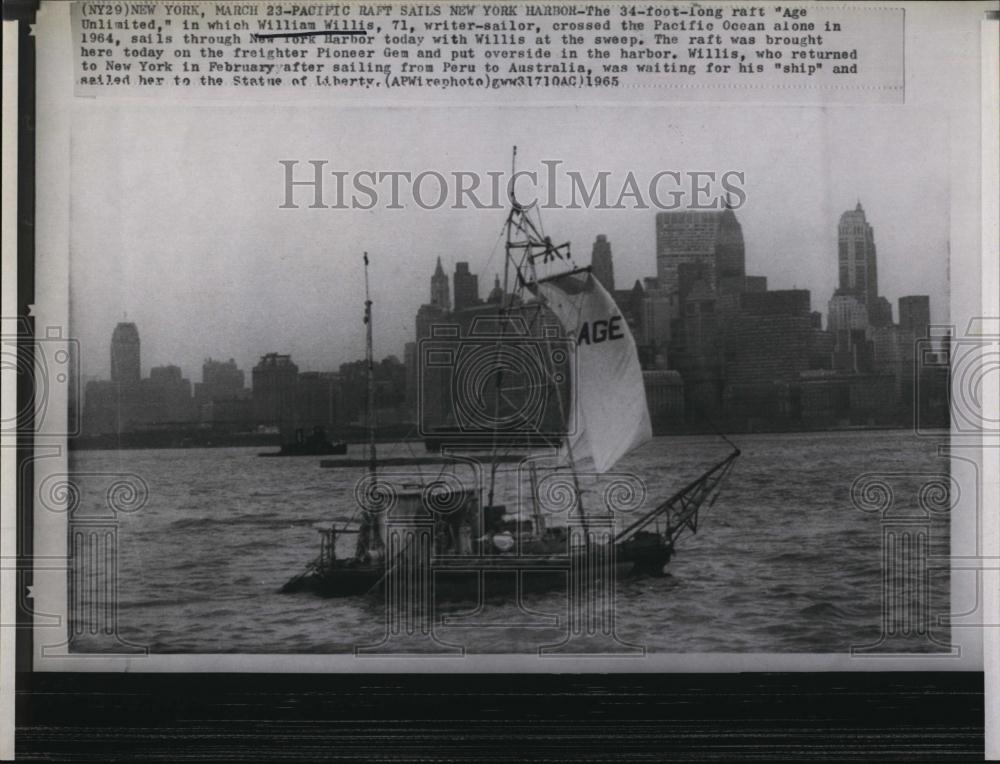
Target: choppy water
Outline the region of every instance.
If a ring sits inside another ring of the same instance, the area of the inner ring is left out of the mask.
[[[652,652],[846,652],[853,646],[877,643],[898,610],[914,604],[892,601],[884,613],[884,586],[907,591],[912,583],[891,575],[883,582],[882,547],[887,518],[852,504],[851,485],[862,473],[913,473],[891,479],[898,507],[914,509],[922,476],[947,472],[947,461],[935,455],[935,443],[902,431],[746,435],[737,439],[743,452],[716,505],[704,512],[698,534],[683,539],[665,577],[630,580],[618,585],[617,635]],[[352,651],[356,645],[377,642],[385,630],[383,607],[378,600],[329,600],[307,594],[281,595],[278,588],[318,553],[317,523],[348,519],[354,512],[352,489],[363,470],[321,470],[315,458],[261,459],[255,449],[76,451],[70,461],[83,492],[81,508],[104,503],[108,473],[134,473],[149,485],[148,501],[140,510],[121,516],[118,531],[119,592],[118,627],[123,638],[161,653],[198,652],[298,653]],[[473,652],[522,652],[560,640],[564,633],[537,614],[564,614],[565,594],[526,595],[523,610],[495,601],[471,620],[476,628],[439,627],[436,634]],[[635,472],[646,481],[650,508],[728,452],[716,437],[657,438],[619,464],[618,472]],[[931,634],[895,635],[879,648],[895,651],[942,650],[948,641],[947,628]],[[932,616],[948,611],[948,572],[931,571],[929,597]],[[948,518],[939,516],[930,524],[931,554],[948,554]],[[92,649],[86,639],[74,643],[74,649]]]

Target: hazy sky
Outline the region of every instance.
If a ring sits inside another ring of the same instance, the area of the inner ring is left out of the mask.
[[[502,248],[495,246],[504,218],[504,210],[385,210],[283,209],[283,160],[327,160],[329,169],[352,171],[506,171],[512,143],[519,146],[519,169],[543,171],[541,160],[558,160],[587,177],[606,169],[619,182],[630,169],[641,181],[659,171],[744,171],[747,203],[737,212],[745,237],[747,273],[767,276],[769,288],[810,288],[813,308],[824,313],[837,278],[836,229],[840,214],[861,199],[876,236],[880,292],[894,304],[902,294],[930,294],[933,321],[947,320],[949,202],[947,121],[904,106],[836,107],[673,105],[661,107],[332,108],[258,104],[232,105],[76,100],[72,141],[71,276],[71,332],[81,342],[81,373],[108,377],[110,332],[125,315],[139,326],[144,376],[151,366],[176,363],[192,381],[200,381],[203,358],[234,358],[248,373],[263,352],[289,352],[301,370],[331,369],[364,355],[362,250],[370,252],[377,357],[398,354],[413,337],[415,312],[428,299],[430,274],[439,255],[450,277],[457,260],[468,260],[485,297],[502,265]],[[619,288],[655,272],[655,210],[545,210],[542,215],[546,231],[556,241],[570,240],[577,264],[589,263],[591,243],[600,232],[610,238]]]

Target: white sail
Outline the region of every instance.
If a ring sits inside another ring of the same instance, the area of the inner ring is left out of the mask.
[[[611,296],[589,271],[568,274],[542,281],[537,286],[538,291],[576,345],[575,378],[573,382],[573,403],[571,423],[575,423],[575,431],[570,432],[570,443],[576,460],[590,458],[597,473],[607,472],[624,455],[651,438],[652,433],[641,369],[632,335],[623,315]]]

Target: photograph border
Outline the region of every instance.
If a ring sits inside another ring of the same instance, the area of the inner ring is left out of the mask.
[[[86,672],[39,673],[32,670],[34,617],[29,603],[18,598],[16,631],[18,754],[96,751],[109,740],[85,742],[86,733],[110,722],[116,755],[129,750],[138,755],[153,756],[157,744],[135,739],[139,729],[158,725],[196,751],[203,724],[217,736],[236,734],[234,750],[260,758],[269,745],[285,745],[312,719],[320,731],[292,750],[337,750],[363,758],[380,758],[391,751],[414,752],[411,736],[422,730],[428,733],[427,745],[442,746],[466,734],[464,756],[491,758],[536,758],[563,725],[580,735],[592,721],[595,706],[604,712],[606,747],[597,758],[611,758],[613,749],[636,752],[671,751],[698,756],[729,750],[768,752],[882,754],[983,756],[983,674],[979,670],[899,672],[694,675],[690,674],[510,675],[471,678],[469,674],[422,676],[405,675],[224,673],[230,658],[222,655],[208,682],[203,674],[131,675],[101,673],[99,657]],[[25,341],[18,343],[18,358],[34,367],[35,242],[34,43],[27,15],[18,20],[18,190],[17,295],[18,319],[24,319]],[[18,590],[32,586],[33,470],[34,389],[19,376],[17,390],[19,423],[17,445]],[[490,746],[503,744],[505,723],[470,734],[468,723],[493,708],[505,709],[512,720],[534,727],[534,733],[497,756]],[[607,710],[622,698],[649,698],[652,707],[685,709],[669,721],[629,717]],[[429,694],[454,715],[425,728],[414,712]],[[585,736],[558,749],[572,758],[595,758]],[[481,685],[463,717],[454,705],[470,693],[463,683]],[[772,708],[760,718],[734,707],[734,696],[755,708]],[[552,695],[567,696],[569,710],[551,707]],[[638,745],[628,731],[641,726],[647,737]],[[727,738],[711,740],[727,724],[737,731]],[[305,713],[289,717],[286,704],[298,704]],[[337,725],[337,709],[357,725]],[[263,730],[250,728],[260,713],[267,719]],[[530,698],[519,714],[510,700]],[[368,700],[367,716],[349,711]],[[772,747],[755,737],[763,732],[777,743]],[[438,749],[425,748],[424,757],[437,759]],[[253,697],[258,705],[233,710]],[[879,740],[894,739],[891,750]]]

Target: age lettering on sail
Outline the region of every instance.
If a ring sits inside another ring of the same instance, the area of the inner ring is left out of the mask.
[[[625,339],[621,327],[622,315],[616,315],[607,320],[598,320],[591,322],[584,322],[577,339],[577,345],[584,344],[596,344],[606,341]]]

